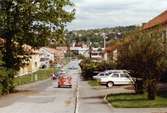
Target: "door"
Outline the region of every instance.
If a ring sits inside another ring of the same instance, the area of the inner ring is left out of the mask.
[[[120,80],[121,84],[129,84],[133,81],[131,81],[131,77],[126,73],[122,73],[124,74],[120,74]]]
[[[111,77],[111,80],[109,80],[115,83],[113,84],[120,84],[120,79],[118,78],[120,78],[118,73],[113,73]]]

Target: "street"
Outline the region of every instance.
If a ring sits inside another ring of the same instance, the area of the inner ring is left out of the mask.
[[[71,88],[57,88],[57,84],[56,81],[47,80],[35,83],[29,85],[25,85],[17,88],[21,90],[21,92],[20,92],[2,97],[1,96],[0,109],[0,113],[74,113],[75,110],[76,92],[77,81],[79,76],[78,71],[74,70],[68,70],[68,74],[69,74],[72,76],[73,80],[73,87]],[[78,65],[77,61],[75,62],[70,62],[70,63],[63,68],[66,70],[67,70],[70,65]]]

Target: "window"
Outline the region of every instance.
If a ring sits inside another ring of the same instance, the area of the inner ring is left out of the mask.
[[[37,67],[37,62],[35,62],[35,67]]]
[[[119,77],[119,74],[115,74],[115,73],[111,76],[117,78]]]
[[[111,74],[109,73],[105,73],[105,76],[109,76]]]
[[[120,76],[124,78],[129,78],[129,75],[127,74],[121,74]]]
[[[98,75],[100,76],[104,76],[103,72],[102,74]]]

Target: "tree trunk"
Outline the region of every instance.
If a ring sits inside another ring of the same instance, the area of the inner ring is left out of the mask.
[[[144,92],[144,85],[143,87],[144,83],[144,82],[142,78],[137,78],[135,82],[135,86],[134,84],[135,88],[136,95],[137,94],[143,94]]]
[[[156,98],[156,81],[154,80],[149,80],[147,88],[147,91],[148,95],[147,96],[149,100],[155,100]]]
[[[12,33],[10,32],[8,32],[5,38],[5,42],[6,41],[4,45],[4,50],[5,50],[3,54],[4,54],[3,57],[3,61],[5,62],[5,66],[6,68],[7,74],[4,81],[3,82],[3,86],[5,89],[3,93],[9,93],[14,91],[14,82],[13,84],[14,76],[14,69],[16,68],[15,65],[15,60],[13,52],[14,47],[13,49],[12,37]]]

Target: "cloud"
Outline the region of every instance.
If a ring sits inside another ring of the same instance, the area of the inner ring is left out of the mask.
[[[165,10],[166,10],[167,6],[167,1],[165,0],[73,0],[74,4],[76,4],[75,7],[77,12],[76,13],[76,20],[75,20],[67,27],[71,30],[72,29],[85,29],[94,28],[111,27],[121,25],[125,25],[140,24],[144,22],[146,22],[152,18],[158,15]]]

